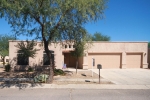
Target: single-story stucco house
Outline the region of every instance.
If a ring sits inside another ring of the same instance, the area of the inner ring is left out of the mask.
[[[80,57],[79,62],[79,68],[82,69],[86,69],[97,68],[97,64],[101,64],[102,65],[102,69],[115,68],[148,68],[147,57],[148,59],[148,42],[104,42],[96,41],[98,42],[93,42],[91,48],[90,48],[87,50],[85,50],[85,53],[83,57]],[[72,43],[68,44],[62,43],[56,43],[58,44],[53,44],[49,45],[49,48],[52,52],[53,50],[54,59],[56,68],[62,68],[65,63],[67,68],[72,67],[74,67],[75,69],[76,61],[75,63],[75,58],[71,56],[70,51],[74,49],[73,47],[74,47]],[[25,65],[32,66],[43,66],[48,64],[49,63],[45,63],[45,56],[46,54],[44,50],[43,43],[38,41],[37,40],[35,47],[35,48],[39,49],[39,52],[38,50],[35,58],[31,58],[27,59],[30,61]],[[9,43],[9,60],[12,67],[17,66],[21,66],[21,63],[18,63],[17,60],[18,59],[17,56],[17,49],[15,46],[18,42],[22,42],[18,40],[10,40]]]

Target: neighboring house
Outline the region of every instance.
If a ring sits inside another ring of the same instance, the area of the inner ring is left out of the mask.
[[[92,46],[90,49],[86,50],[84,56],[79,58],[79,67],[80,69],[84,69],[97,68],[97,64],[101,64],[103,69],[112,68],[148,68],[147,57],[148,59],[148,42],[93,42]],[[21,58],[17,58],[17,48],[14,46],[21,41],[14,40],[10,40],[9,43],[9,53],[10,63],[12,67],[25,65],[32,66],[42,66],[50,64],[48,63],[50,62],[45,59],[47,57],[46,56],[42,42],[37,42],[35,48],[39,49],[35,58],[27,58],[28,60],[29,61],[24,63],[18,62],[16,60]],[[56,44],[51,44],[49,47],[50,50],[53,51],[54,59],[56,68],[62,68],[65,63],[67,66],[68,67],[74,67],[74,69],[76,64],[75,62],[75,58],[71,56],[70,51],[74,49],[73,46],[73,44],[58,43]]]

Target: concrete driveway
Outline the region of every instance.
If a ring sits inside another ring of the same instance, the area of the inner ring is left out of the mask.
[[[150,85],[150,69],[101,69],[100,71],[100,75],[104,78],[114,83],[114,84],[123,85]],[[99,72],[99,70],[97,69],[93,69],[93,73],[94,72],[98,74]],[[92,70],[91,68],[90,70]]]

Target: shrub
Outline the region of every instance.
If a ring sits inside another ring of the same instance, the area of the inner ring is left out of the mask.
[[[54,75],[65,75],[65,72],[63,70],[59,69],[56,69],[55,67],[54,71]]]
[[[12,69],[11,68],[10,64],[6,64],[8,65],[5,65],[5,71],[8,72]]]
[[[29,67],[28,70],[28,72],[33,72],[33,68],[31,67]]]
[[[50,75],[43,74],[39,74],[41,75],[36,75],[34,78],[34,82],[42,82],[40,83],[46,82],[49,76]]]

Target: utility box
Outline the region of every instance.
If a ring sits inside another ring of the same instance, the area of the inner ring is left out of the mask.
[[[97,64],[97,68],[100,69],[102,69],[102,65],[101,64]]]

